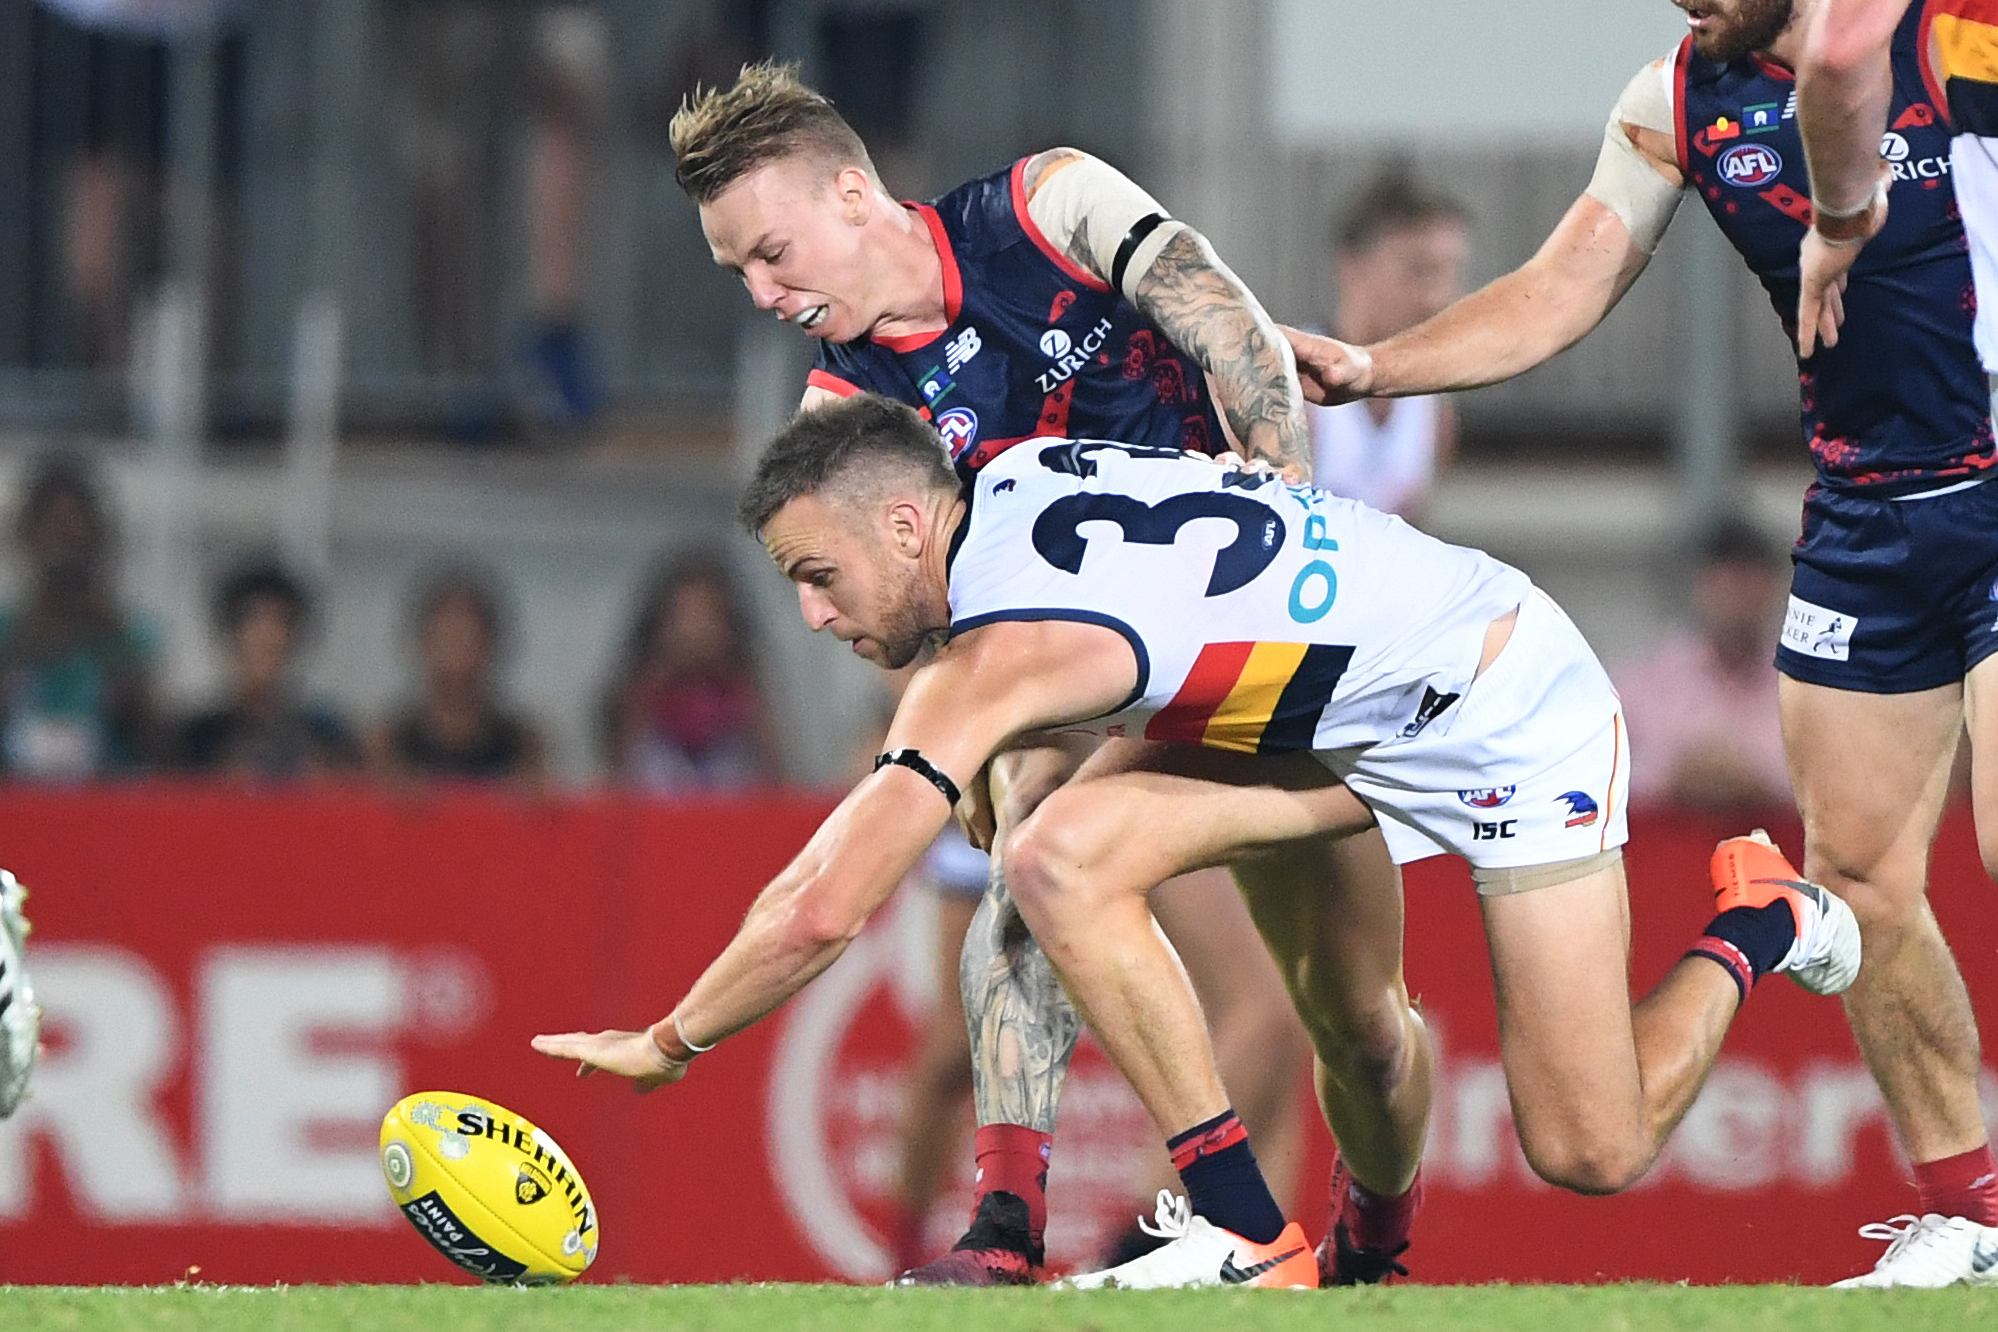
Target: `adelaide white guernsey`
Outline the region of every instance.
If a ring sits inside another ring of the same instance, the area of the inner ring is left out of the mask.
[[[1522,605],[1532,589],[1525,574],[1481,552],[1441,542],[1358,502],[1170,451],[1094,441],[1025,441],[979,472],[948,578],[954,634],[1000,620],[1072,619],[1112,627],[1130,642],[1138,663],[1137,687],[1121,707],[1080,727],[1101,734],[1178,741],[1252,753],[1354,750],[1449,730],[1452,704],[1473,682],[1489,623]]]

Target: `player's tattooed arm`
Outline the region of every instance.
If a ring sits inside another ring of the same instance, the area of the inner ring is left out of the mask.
[[[1309,479],[1311,458],[1308,425],[1291,348],[1261,304],[1216,255],[1204,237],[1190,228],[1182,228],[1170,239],[1135,286],[1136,306],[1178,346],[1206,369],[1220,410],[1245,454],[1291,471],[1298,479]]]
[[[1006,1123],[1052,1133],[1061,1088],[1080,1033],[1081,1020],[1013,904],[999,861],[994,857],[987,892],[971,925],[960,959],[960,987],[970,1033],[976,1117],[980,1125]]]

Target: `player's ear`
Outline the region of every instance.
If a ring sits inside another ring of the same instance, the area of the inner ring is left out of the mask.
[[[833,178],[833,191],[839,201],[844,220],[853,225],[864,223],[871,215],[873,203],[872,181],[864,170],[856,166],[848,166],[839,170]]]
[[[927,526],[922,508],[914,500],[898,499],[890,502],[885,515],[888,536],[898,554],[913,559],[920,555]]]

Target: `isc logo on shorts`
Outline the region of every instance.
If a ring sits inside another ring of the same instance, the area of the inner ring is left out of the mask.
[[[1841,662],[1849,660],[1851,640],[1858,624],[1858,618],[1804,601],[1793,594],[1789,599],[1781,640],[1783,646],[1800,654]]]

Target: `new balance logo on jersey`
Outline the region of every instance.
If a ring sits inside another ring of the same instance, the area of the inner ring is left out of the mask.
[[[945,366],[953,375],[978,354],[982,347],[982,341],[976,327],[967,327],[945,346]]]
[[[1220,1281],[1226,1284],[1242,1284],[1274,1269],[1281,1264],[1305,1252],[1301,1246],[1245,1268],[1236,1265],[1232,1251],[1223,1261],[1218,1272]]]
[[[1038,376],[1038,385],[1041,393],[1051,393],[1086,365],[1105,343],[1112,329],[1112,321],[1107,317],[1100,319],[1078,342],[1062,329],[1049,329],[1039,340],[1040,349],[1055,363]]]

